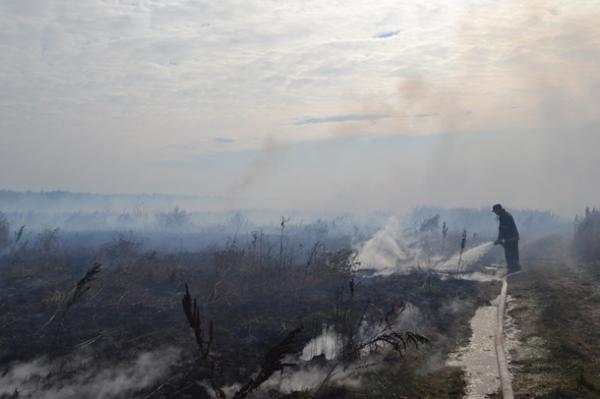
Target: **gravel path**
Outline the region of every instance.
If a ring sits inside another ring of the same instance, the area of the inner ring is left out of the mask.
[[[506,352],[504,346],[504,318],[506,302],[507,282],[503,279],[502,291],[490,306],[483,306],[478,309],[471,321],[472,335],[468,345],[460,349],[451,355],[448,364],[455,366],[463,367],[467,376],[467,392],[466,399],[485,399],[501,390],[503,399],[513,399],[511,380],[507,365]]]

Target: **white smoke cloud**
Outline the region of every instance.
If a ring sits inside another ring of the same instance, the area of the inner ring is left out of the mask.
[[[419,251],[415,247],[416,241],[414,237],[411,237],[403,231],[400,220],[394,216],[389,218],[385,225],[370,239],[358,246],[358,261],[361,263],[359,269],[375,269],[377,275],[388,275],[402,270],[406,271],[409,267],[414,267],[416,258],[419,256]]]
[[[276,389],[280,392],[285,393],[290,393],[295,391],[314,390],[318,388],[329,375],[328,384],[333,385],[349,387],[359,387],[361,383],[360,377],[361,371],[358,363],[345,367],[333,365],[323,366],[318,366],[304,365],[299,368],[292,370],[288,370],[279,375],[275,376],[265,383],[264,388]]]
[[[462,255],[457,254],[448,259],[437,256],[426,255],[421,245],[422,241],[426,237],[402,228],[400,220],[396,216],[392,216],[381,229],[376,232],[369,240],[357,246],[358,254],[358,259],[360,263],[359,270],[375,270],[374,275],[389,275],[395,273],[405,273],[415,269],[431,270],[443,273],[454,272],[473,272],[478,266],[478,261],[492,249],[493,243],[485,243],[465,251]]]
[[[300,356],[289,361],[298,365],[293,368],[289,368],[280,373],[273,376],[262,386],[261,390],[275,389],[284,393],[306,390],[316,390],[327,378],[328,384],[349,387],[360,387],[362,374],[367,370],[371,371],[381,366],[379,356],[391,349],[388,345],[380,346],[366,346],[361,352],[361,358],[349,364],[344,364],[337,359],[345,338],[331,326],[324,326],[321,334],[313,339],[304,347]],[[397,331],[417,331],[423,324],[424,318],[419,308],[413,304],[407,303],[403,309],[389,325],[383,321],[372,323],[363,320],[358,332],[358,342],[369,342],[379,335],[389,330],[390,326]],[[311,362],[314,357],[323,355],[328,362]]]
[[[336,332],[334,328],[330,326],[324,326],[321,334],[310,341],[303,349],[300,359],[304,361],[309,361],[316,356],[324,355],[327,360],[332,360],[336,358],[341,348],[341,343],[342,343],[340,335]]]
[[[423,325],[424,321],[424,317],[418,306],[414,305],[411,303],[406,303],[404,307],[402,312],[399,313],[394,323],[395,330],[404,331],[411,331],[415,332]]]
[[[51,399],[85,398],[94,399],[110,399],[126,396],[134,398],[137,391],[151,386],[157,382],[179,358],[179,351],[173,348],[167,348],[161,350],[140,353],[134,360],[111,365],[107,364],[101,364],[89,354],[77,354],[68,359],[52,360],[40,358],[27,362],[13,365],[4,373],[0,377],[0,395],[11,395],[18,391],[20,398]]]

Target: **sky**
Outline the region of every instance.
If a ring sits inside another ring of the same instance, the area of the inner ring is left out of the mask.
[[[514,207],[549,209],[566,214],[599,204],[600,94],[600,0],[576,1],[445,0],[441,1],[325,1],[41,0],[1,0],[0,5],[0,188],[20,190],[64,190],[109,193],[162,193],[222,196],[224,207],[299,208],[342,210],[402,210],[415,205],[484,206],[498,201]]]

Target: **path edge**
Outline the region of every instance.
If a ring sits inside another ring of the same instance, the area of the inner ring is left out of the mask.
[[[502,281],[502,287],[497,310],[497,327],[495,339],[495,346],[498,369],[498,373],[500,377],[502,395],[503,399],[514,399],[514,395],[512,387],[511,375],[508,369],[508,364],[504,344],[504,318],[506,303],[507,285],[507,277],[504,277]]]

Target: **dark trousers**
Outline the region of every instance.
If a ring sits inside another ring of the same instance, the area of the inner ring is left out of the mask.
[[[512,240],[504,242],[505,255],[507,266],[507,273],[515,272],[520,270],[519,255],[519,251],[518,240]]]

